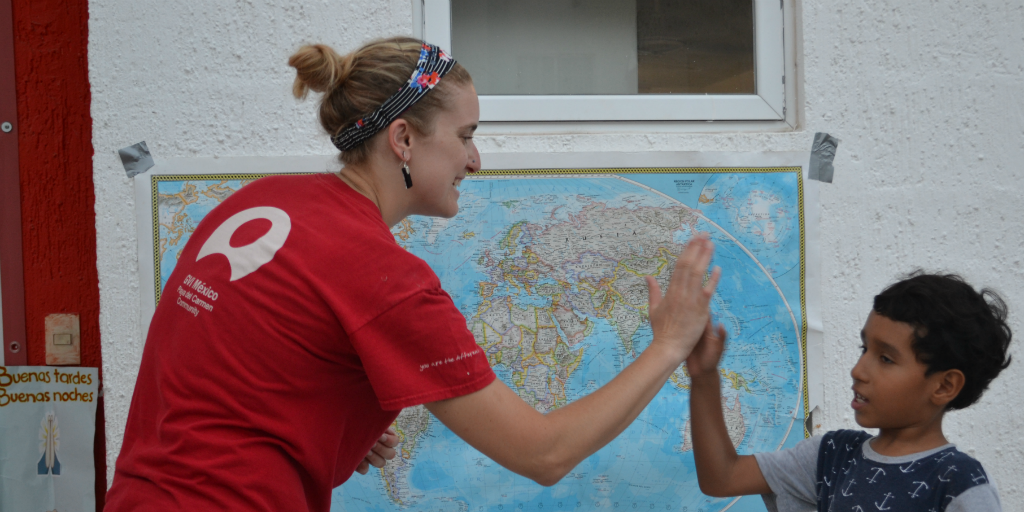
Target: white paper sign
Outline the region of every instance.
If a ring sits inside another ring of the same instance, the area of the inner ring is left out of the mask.
[[[94,440],[98,392],[98,368],[62,367],[0,366],[0,510],[32,512],[95,512]]]

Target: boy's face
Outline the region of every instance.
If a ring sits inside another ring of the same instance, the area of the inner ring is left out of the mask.
[[[942,377],[942,371],[925,377],[927,366],[918,360],[912,348],[914,329],[910,324],[894,321],[873,311],[869,315],[861,334],[863,353],[852,371],[854,398],[852,405],[857,423],[863,427],[884,429],[905,428],[928,423],[943,408],[933,403],[932,398]]]

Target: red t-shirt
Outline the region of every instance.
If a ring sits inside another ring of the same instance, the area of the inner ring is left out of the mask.
[[[331,489],[345,482],[401,408],[468,394],[487,386],[495,377],[461,315],[426,263],[398,246],[375,205],[332,174],[266,177],[246,186],[209,213],[193,233],[167,283],[151,323],[114,479],[106,499],[106,511],[151,510],[329,510]]]

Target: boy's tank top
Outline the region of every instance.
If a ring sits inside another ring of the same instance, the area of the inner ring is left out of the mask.
[[[978,461],[952,447],[928,455],[902,464],[881,463],[865,458],[862,444],[873,436],[863,431],[840,430],[827,433],[821,440],[816,474],[819,512],[840,511],[866,512],[871,511],[943,511],[953,499],[972,487],[988,483],[987,475]]]

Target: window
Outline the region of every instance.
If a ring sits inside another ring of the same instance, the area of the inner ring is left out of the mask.
[[[481,121],[555,121],[784,120],[785,114],[783,3],[777,0],[415,0],[416,17],[424,39],[447,48],[472,73],[481,101]]]

